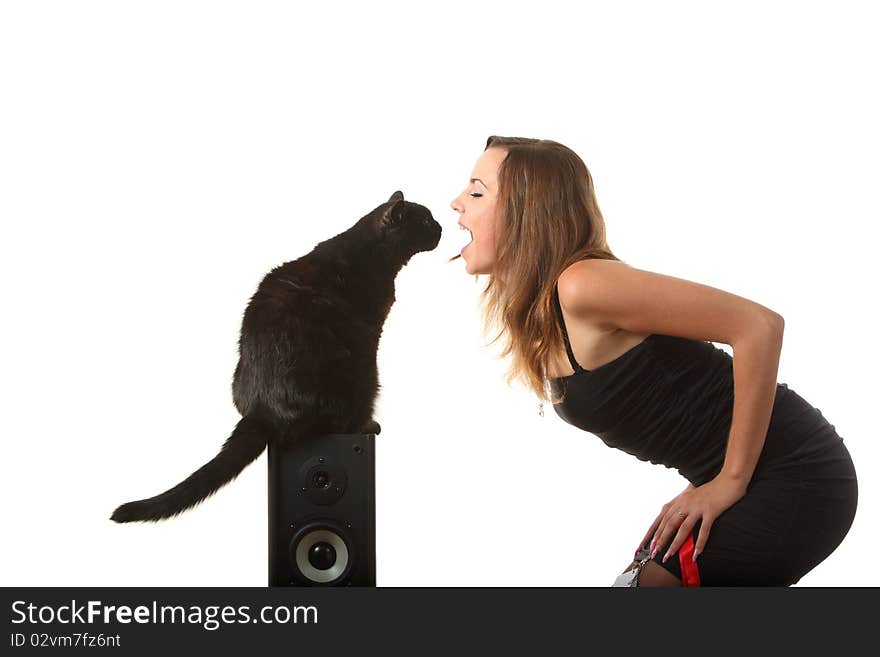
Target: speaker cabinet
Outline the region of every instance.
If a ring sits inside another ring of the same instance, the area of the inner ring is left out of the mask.
[[[328,434],[300,440],[292,445],[268,445],[268,492],[269,586],[375,586],[375,434]]]

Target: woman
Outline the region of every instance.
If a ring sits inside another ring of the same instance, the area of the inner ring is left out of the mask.
[[[677,469],[691,484],[662,508],[636,551],[636,559],[614,584],[628,586],[792,585],[827,557],[842,541],[854,520],[858,494],[856,472],[845,444],[819,410],[776,379],[784,325],[781,315],[750,300],[708,286],[631,267],[611,253],[588,169],[573,151],[554,141],[492,136],[478,160],[465,190],[450,203],[473,239],[461,252],[468,273],[491,275],[483,293],[486,326],[497,324],[508,341],[501,356],[513,354],[509,379],[520,378],[564,420],[639,458]],[[731,344],[734,357],[711,342]]]

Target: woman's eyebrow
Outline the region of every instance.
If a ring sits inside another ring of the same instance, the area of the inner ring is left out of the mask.
[[[472,183],[476,182],[480,182],[486,189],[490,189],[488,187],[481,179],[477,178],[471,178],[470,181]]]

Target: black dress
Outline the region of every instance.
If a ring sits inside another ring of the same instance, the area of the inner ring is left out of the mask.
[[[712,524],[709,538],[697,561],[700,585],[789,586],[821,562],[842,542],[853,522],[857,506],[858,488],[855,467],[841,437],[819,411],[782,382],[778,386],[764,447],[744,497],[721,514]],[[567,396],[553,408],[564,421],[598,436],[606,445],[626,452],[642,460],[676,469],[696,487],[718,475],[724,460],[733,407],[733,357],[710,342],[654,333],[617,358],[593,370],[584,370],[574,358],[557,295],[553,296],[574,375],[549,379],[553,393]],[[662,562],[668,544],[661,547],[654,560],[681,580],[681,568],[677,554]],[[698,520],[692,534],[695,544],[701,524]]]

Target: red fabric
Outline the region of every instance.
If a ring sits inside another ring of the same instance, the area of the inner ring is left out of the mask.
[[[697,562],[692,561],[692,557],[695,547],[692,532],[683,543],[678,551],[682,576],[682,586],[687,587],[697,587],[701,586],[699,572]]]

